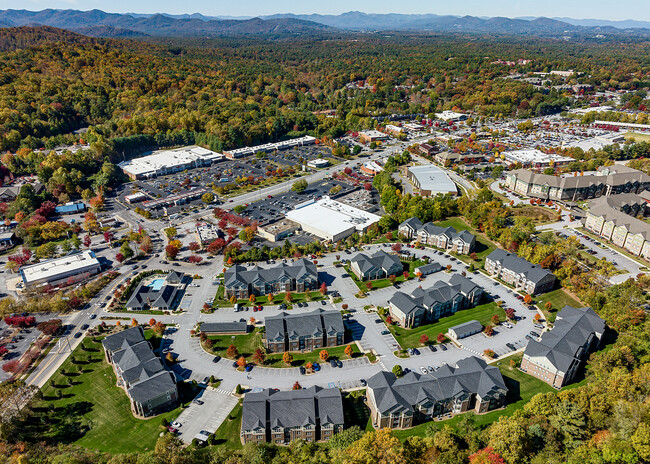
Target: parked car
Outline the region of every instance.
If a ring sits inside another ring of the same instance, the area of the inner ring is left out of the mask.
[[[336,363],[338,368],[342,368],[343,366],[342,362],[339,360],[337,360]]]
[[[364,379],[359,379],[360,384],[365,387],[367,384],[366,380]]]
[[[390,331],[388,330],[384,330],[380,333],[383,335],[389,335],[390,333]]]
[[[442,344],[441,346],[440,344],[440,348],[444,351],[447,351],[447,349],[446,345]]]
[[[428,373],[427,369],[423,366],[422,366],[419,368],[422,373],[422,374],[426,374]]]
[[[198,405],[202,405],[205,403],[202,400],[196,399],[191,402]]]
[[[330,364],[332,368],[338,367],[337,366],[337,364],[335,360],[333,358],[331,361],[330,359]]]
[[[172,421],[170,424],[170,426],[175,427],[173,428],[178,428],[182,427],[182,424],[176,421]]]
[[[218,356],[218,355],[213,358],[213,363],[216,363],[220,361],[221,360],[221,356]]]
[[[418,349],[416,347],[415,349],[414,347],[413,352],[416,355],[420,355],[420,353]]]
[[[300,366],[299,370],[301,375],[305,375],[306,374],[306,370],[305,367],[301,366]]]
[[[432,352],[436,352],[437,350],[435,346],[433,345],[429,345],[429,348]]]
[[[326,305],[326,301],[324,300],[322,300],[321,303],[322,305]]]
[[[320,372],[320,365],[317,363],[313,363],[312,367],[314,371],[318,372],[319,370]]]
[[[97,317],[96,314],[92,314],[92,316],[91,314],[89,318],[91,319],[91,320],[96,318]]]

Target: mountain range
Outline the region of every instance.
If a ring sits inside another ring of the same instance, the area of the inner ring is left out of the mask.
[[[92,36],[113,37],[162,36],[208,36],[276,35],[287,36],[341,34],[345,31],[362,32],[397,31],[415,32],[516,34],[539,35],[590,34],[612,34],[631,33],[650,34],[650,22],[630,20],[618,21],[562,18],[528,17],[515,18],[437,15],[433,14],[371,14],[353,11],[337,15],[310,14],[306,15],[280,14],[250,18],[205,16],[198,13],[179,15],[160,14],[108,13],[98,10],[83,11],[46,9],[41,11],[15,10],[0,10],[0,27],[32,26],[43,25],[61,28]]]

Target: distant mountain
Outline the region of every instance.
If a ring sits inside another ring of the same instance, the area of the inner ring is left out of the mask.
[[[0,52],[22,49],[41,45],[45,43],[64,41],[70,43],[88,43],[94,41],[95,39],[76,33],[70,31],[47,26],[29,27],[31,26],[18,26],[20,27],[4,28],[0,29]]]
[[[650,29],[650,21],[624,20],[620,20],[616,21],[612,20],[591,19],[558,18],[560,17],[554,19],[578,26],[591,27],[611,27],[619,29],[630,29],[635,28]]]
[[[281,18],[264,20],[259,18],[243,20],[218,20],[199,18],[174,18],[167,15],[158,14],[138,17],[122,14],[107,13],[100,10],[83,11],[73,10],[58,10],[48,9],[36,12],[25,10],[0,10],[0,21],[10,26],[33,25],[46,25],[71,30],[86,30],[83,28],[94,28],[87,30],[93,35],[105,33],[112,37],[117,35],[124,36],[144,35],[159,36],[229,36],[270,34],[275,35],[308,35],[328,32],[333,30],[325,25],[293,18]]]
[[[142,32],[141,32],[123,28],[103,25],[99,25],[97,26],[87,26],[71,29],[73,31],[77,33],[92,37],[116,38],[141,37],[149,36]]]

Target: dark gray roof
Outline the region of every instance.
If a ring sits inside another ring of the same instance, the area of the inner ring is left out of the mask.
[[[106,351],[114,352],[136,344],[144,340],[144,333],[142,327],[136,326],[108,336],[102,340],[102,344]]]
[[[420,228],[422,227],[422,223],[419,219],[415,217],[411,217],[399,225],[400,228],[406,226],[407,226],[416,231]]]
[[[265,429],[267,425],[271,428],[278,427],[286,428],[308,426],[315,426],[318,420],[321,425],[333,424],[344,425],[344,416],[341,392],[337,389],[325,389],[317,386],[313,386],[307,389],[287,391],[280,391],[268,389],[258,393],[247,393],[243,402],[242,423],[241,430],[251,430],[259,428]]]
[[[443,402],[452,399],[476,394],[482,398],[504,395],[508,392],[498,367],[488,365],[482,360],[476,357],[469,357],[458,361],[456,367],[444,365],[432,374],[420,375],[412,371],[399,379],[392,373],[383,371],[368,379],[367,384],[368,388],[372,390],[378,409],[382,414],[393,413],[400,413],[404,411],[414,411],[414,406],[426,404],[430,402]]]
[[[507,174],[510,176],[514,176],[525,183],[539,185],[546,185],[563,189],[584,188],[594,185],[601,185],[617,186],[637,182],[643,185],[650,183],[650,176],[640,171],[621,165],[613,166],[602,166],[598,168],[598,175],[570,176],[559,177],[551,175],[539,174],[529,170],[524,169],[514,170]]]
[[[401,262],[398,256],[386,253],[382,250],[378,250],[370,256],[363,253],[359,253],[351,259],[351,263],[356,263],[361,271],[364,274],[374,268],[381,269],[385,272],[397,272],[399,266],[400,272],[403,267]]]
[[[473,334],[481,331],[483,328],[482,324],[476,320],[472,320],[449,328],[450,331],[453,330],[459,338]]]
[[[424,231],[429,235],[442,235],[446,236],[448,240],[454,240],[459,239],[467,243],[471,243],[475,240],[475,236],[466,230],[458,231],[452,226],[444,227],[438,226],[430,222],[424,224],[416,218],[412,217],[400,224],[400,227],[404,226],[408,226],[418,233]]]
[[[132,385],[127,391],[128,395],[135,401],[139,403],[144,403],[161,395],[176,390],[176,386],[172,372],[162,371],[145,380]]]
[[[504,250],[497,248],[485,259],[501,263],[502,267],[518,274],[523,274],[530,281],[536,284],[547,282],[556,279],[553,273],[537,265],[532,264],[526,260]]]
[[[243,333],[247,332],[248,324],[244,321],[235,321],[233,322],[206,322],[201,324],[200,331],[208,333]]]
[[[289,314],[285,312],[272,316],[266,317],[265,322],[266,329],[265,336],[268,340],[284,340],[286,336],[289,339],[310,336],[321,336],[325,333],[330,334],[340,333],[344,332],[344,326],[340,312],[318,309],[312,312],[296,314]]]
[[[164,370],[162,363],[159,358],[154,357],[122,372],[122,377],[128,384],[132,384],[143,381]]]
[[[442,281],[436,281],[429,289],[416,288],[410,296],[402,292],[395,292],[389,301],[399,309],[406,315],[407,315],[421,308],[432,308],[438,303],[443,304],[453,300],[460,296],[466,297],[473,291],[481,288],[470,280],[465,277],[456,274],[451,278],[449,283]]]
[[[306,277],[316,279],[318,278],[317,266],[312,262],[303,258],[291,263],[282,263],[273,267],[264,269],[256,265],[250,269],[240,265],[231,266],[224,274],[224,282],[226,287],[231,287],[239,284],[244,286],[248,286],[256,281],[271,282],[277,281],[284,277],[290,279],[302,279]]]
[[[437,262],[431,262],[428,264],[422,265],[417,267],[416,269],[417,269],[425,275],[441,271],[443,269],[442,265]]]
[[[592,335],[596,334],[600,338],[605,330],[607,324],[590,308],[574,308],[566,305],[557,315],[553,330],[543,333],[539,341],[530,340],[523,355],[531,357],[544,357],[561,372],[567,372],[573,363],[582,359],[585,354],[583,350],[586,343]]]
[[[156,358],[152,350],[150,344],[146,341],[142,341],[140,342],[113,353],[113,363],[119,367],[121,371],[125,371],[131,369]]]

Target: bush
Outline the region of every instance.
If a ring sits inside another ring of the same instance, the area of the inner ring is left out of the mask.
[[[241,385],[239,383],[236,387],[235,392],[237,394],[242,394],[244,390],[243,389]]]

